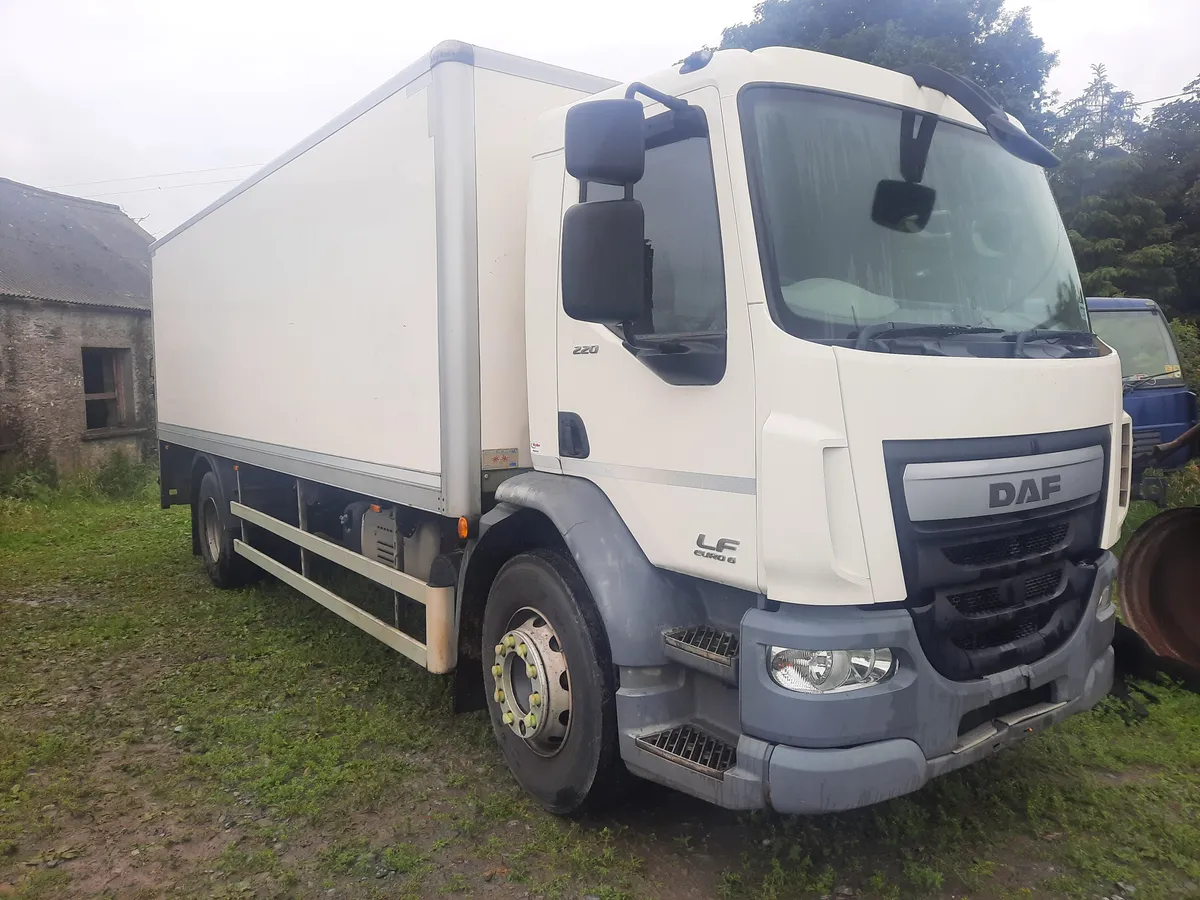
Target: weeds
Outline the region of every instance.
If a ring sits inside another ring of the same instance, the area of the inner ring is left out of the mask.
[[[100,501],[101,489],[65,483],[43,497],[0,504],[0,754],[0,895],[70,897],[96,882],[111,896],[234,896],[325,897],[514,895],[554,898],[721,898],[930,897],[1108,896],[1117,882],[1136,886],[1136,900],[1161,900],[1193,894],[1200,875],[1200,699],[1168,685],[1141,685],[1149,715],[1128,725],[1111,701],[974,766],[938,779],[916,794],[850,813],[807,819],[729,813],[674,794],[645,792],[606,816],[568,822],[546,815],[519,792],[494,748],[485,716],[452,716],[448,680],[424,673],[322,609],[273,583],[231,593],[213,590],[190,552],[187,509],[156,510],[152,487],[128,481],[126,499]]]
[[[153,470],[147,465],[135,462],[130,456],[122,452],[114,452],[107,459],[90,477],[90,486],[99,496],[109,499],[128,499],[138,496],[153,479]]]
[[[99,467],[62,477],[50,463],[35,464],[25,460],[0,466],[0,504],[31,504],[43,506],[69,498],[81,500],[125,500],[151,496],[156,490],[156,470],[153,464],[135,461],[128,453],[114,450]]]

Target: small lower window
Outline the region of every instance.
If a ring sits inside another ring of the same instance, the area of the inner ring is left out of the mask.
[[[129,426],[132,420],[132,381],[129,349],[108,348],[82,348],[83,385],[85,402],[86,428],[88,431]]]

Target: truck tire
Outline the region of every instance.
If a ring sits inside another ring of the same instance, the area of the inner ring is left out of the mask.
[[[489,592],[483,623],[483,667],[493,731],[511,772],[522,787],[548,811],[562,815],[580,814],[617,797],[629,777],[619,755],[615,694],[616,682],[607,637],[590,591],[574,564],[560,553],[540,549],[516,555],[501,568]]]
[[[242,586],[254,580],[260,570],[234,552],[235,533],[225,527],[219,511],[222,501],[222,497],[217,477],[211,470],[202,476],[197,497],[197,524],[200,540],[201,556],[206,570],[213,584],[218,588],[227,589]]]

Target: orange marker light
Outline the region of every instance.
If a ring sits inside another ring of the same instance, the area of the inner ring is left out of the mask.
[[[459,517],[457,525],[457,534],[459,538],[465,540],[468,538],[470,529],[468,519],[465,517]]]
[[[377,513],[381,512],[381,507],[377,504],[371,504],[369,508],[373,512]]]

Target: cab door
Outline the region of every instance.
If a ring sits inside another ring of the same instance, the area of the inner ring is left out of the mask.
[[[646,171],[632,191],[644,208],[646,248],[650,276],[644,313],[627,329],[572,320],[558,304],[557,353],[560,464],[564,474],[590,479],[606,493],[654,565],[743,588],[757,589],[754,382],[749,328],[718,93],[708,86],[684,96],[692,108],[683,115],[656,105],[648,108]],[[563,212],[575,203],[622,198],[624,189],[565,177]]]

